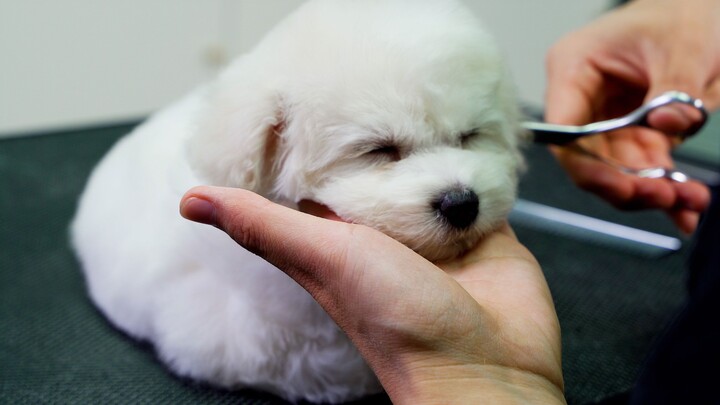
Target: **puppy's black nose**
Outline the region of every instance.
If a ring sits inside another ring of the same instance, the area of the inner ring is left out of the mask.
[[[433,208],[437,210],[440,215],[453,227],[459,229],[464,229],[470,227],[476,219],[479,213],[479,197],[474,191],[465,188],[451,190],[442,194],[439,199],[433,203]]]

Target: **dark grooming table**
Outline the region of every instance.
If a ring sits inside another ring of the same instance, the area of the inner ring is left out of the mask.
[[[79,195],[92,167],[116,140],[133,126],[127,124],[0,140],[0,403],[17,404],[69,403],[278,404],[286,403],[272,396],[252,391],[228,392],[172,377],[158,361],[148,345],[133,341],[109,326],[88,300],[79,267],[69,248],[67,229]],[[553,293],[563,331],[563,357],[567,397],[570,404],[585,404],[629,389],[654,337],[662,330],[683,298],[685,248],[670,255],[652,258],[636,250],[579,239],[532,227],[516,221],[513,225],[521,241],[532,250],[542,265]],[[649,213],[620,213],[573,187],[544,149],[533,146],[527,150],[530,168],[521,185],[521,198],[588,214],[670,235],[675,231],[662,215]],[[368,398],[360,403],[390,403],[384,395]]]

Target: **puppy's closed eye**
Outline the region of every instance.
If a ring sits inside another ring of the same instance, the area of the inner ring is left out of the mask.
[[[460,142],[463,147],[467,146],[479,138],[482,132],[480,128],[475,128],[468,131],[462,132],[460,135]]]
[[[377,159],[382,159],[388,161],[400,161],[401,157],[400,149],[396,146],[391,144],[384,145],[380,145],[366,153],[365,155]]]

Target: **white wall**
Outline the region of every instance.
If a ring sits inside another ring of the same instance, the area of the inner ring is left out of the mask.
[[[180,95],[199,81],[210,76],[211,71],[201,58],[204,48],[220,42],[218,0],[184,1],[181,8],[173,6],[174,1],[152,0],[96,1],[90,0],[0,0],[0,132],[25,131],[142,116]]]
[[[0,136],[57,128],[116,121],[144,116],[177,98],[197,84],[210,78],[225,59],[249,48],[277,21],[302,1],[298,0],[136,0],[110,1],[86,0],[0,0]],[[465,0],[479,14],[504,48],[517,82],[521,97],[528,102],[541,103],[544,84],[544,52],[559,36],[581,25],[606,8],[610,0],[546,0],[542,1],[512,0]]]
[[[577,29],[606,11],[614,1],[608,0],[545,0],[539,1],[517,0],[465,0],[495,36],[505,53],[506,58],[514,75],[521,99],[525,102],[538,105],[542,105],[545,83],[545,54],[552,44],[565,34]]]

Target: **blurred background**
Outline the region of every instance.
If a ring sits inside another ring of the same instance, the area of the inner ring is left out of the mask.
[[[257,392],[230,393],[171,377],[157,361],[150,346],[131,341],[108,325],[87,299],[81,274],[67,241],[67,229],[78,197],[91,170],[114,142],[148,115],[179,98],[199,84],[211,79],[231,58],[250,49],[277,21],[303,2],[299,0],[63,0],[0,0],[0,403],[218,403],[285,404],[279,399]],[[542,145],[527,149],[529,169],[520,186],[520,203],[510,219],[521,241],[536,255],[546,274],[562,326],[566,393],[569,404],[588,404],[622,394],[630,388],[651,344],[681,303],[684,295],[684,261],[691,244],[660,212],[622,213],[573,186]],[[615,0],[465,0],[496,37],[513,72],[522,103],[533,113],[542,114],[545,53],[556,40],[614,6]],[[717,181],[720,164],[720,119],[715,116],[701,133],[684,144],[676,154],[682,169],[710,181]],[[381,395],[363,403],[387,403]]]
[[[69,0],[60,2],[49,0],[0,0],[0,125],[0,135],[9,135],[72,126],[94,124],[140,118],[178,98],[196,85],[211,78],[228,60],[250,49],[270,28],[303,1],[297,0],[137,0],[115,1]],[[505,50],[523,100],[537,104],[541,103],[544,84],[544,55],[548,47],[564,33],[580,26],[608,7],[609,0],[548,0],[543,2],[466,0],[485,22]]]
[[[140,0],[114,1],[68,0],[60,2],[48,0],[0,0],[0,138],[66,128],[137,120],[178,98],[198,84],[208,80],[232,58],[248,50],[280,19],[300,4],[301,0],[206,0],[202,1]],[[547,0],[542,2],[466,0],[494,34],[504,50],[523,102],[536,106],[542,106],[544,86],[544,56],[548,48],[562,35],[581,26],[615,4],[617,0]],[[720,137],[698,137],[683,148],[703,159],[720,159]]]

